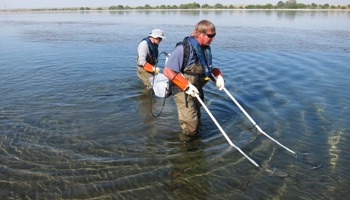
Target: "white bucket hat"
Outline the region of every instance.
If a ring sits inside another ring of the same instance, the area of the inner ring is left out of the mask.
[[[150,36],[154,38],[162,38],[163,39],[167,37],[164,37],[164,34],[162,30],[158,29],[154,29],[153,31],[152,29],[152,33],[148,36]]]

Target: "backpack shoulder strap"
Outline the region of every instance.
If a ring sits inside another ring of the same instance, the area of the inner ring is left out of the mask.
[[[185,38],[183,42],[184,54],[183,63],[182,67],[182,71],[183,71],[187,64],[190,56],[190,45],[186,39]]]
[[[188,41],[187,42],[186,38],[181,42],[179,42],[175,45],[177,46],[181,44],[182,44],[182,45],[184,49],[184,54],[183,61],[182,65],[181,72],[183,72],[185,67],[186,67],[187,64],[190,56],[190,45]]]

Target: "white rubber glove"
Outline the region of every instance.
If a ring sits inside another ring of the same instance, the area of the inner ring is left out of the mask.
[[[158,67],[153,67],[153,72],[157,74],[161,72],[161,69]]]
[[[220,74],[218,77],[217,75],[216,83],[216,87],[220,89],[218,90],[222,90],[224,87],[224,80],[222,76]]]
[[[196,95],[196,93],[199,94],[199,91],[198,90],[193,84],[189,83],[190,84],[186,87],[185,91],[187,94],[193,96],[191,97],[196,97],[195,93]]]

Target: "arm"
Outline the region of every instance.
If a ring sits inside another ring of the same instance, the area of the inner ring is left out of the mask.
[[[167,67],[165,67],[164,70],[164,75],[169,78],[170,82],[171,80],[172,82],[183,90],[185,90],[188,85],[189,85],[189,81],[181,74],[183,73],[177,72],[176,72]]]
[[[194,97],[195,97],[196,93],[199,93],[196,87],[189,82],[184,76],[181,72],[181,70],[183,62],[183,58],[184,54],[182,45],[178,45],[170,55],[170,56],[164,69],[164,75],[169,78],[172,82],[185,92],[190,95]]]
[[[155,70],[155,66],[152,65],[146,61],[147,54],[149,54],[149,50],[148,45],[146,41],[143,41],[139,44],[138,49],[138,57],[137,64],[144,67],[142,68],[148,72],[153,72]]]
[[[199,92],[197,88],[193,85],[184,77],[182,73],[178,72],[176,72],[167,67],[165,67],[164,71],[164,75],[170,79],[170,81],[171,81],[185,92],[190,95],[194,97],[195,97],[196,93],[198,94]]]
[[[183,90],[188,86],[189,82],[183,75],[181,72],[183,63],[184,52],[183,48],[184,49],[182,45],[178,45],[173,51],[170,55],[164,69],[164,75],[169,78],[170,82],[171,80],[172,82]]]

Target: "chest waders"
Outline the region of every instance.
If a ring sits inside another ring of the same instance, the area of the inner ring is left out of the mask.
[[[147,37],[141,40],[141,42],[146,40],[148,47],[149,52],[146,56],[146,58],[145,58],[148,63],[152,65],[156,65],[158,61],[158,45],[154,44],[151,42],[149,37]],[[152,87],[151,83],[149,80],[150,77],[152,77],[152,73],[149,72],[144,69],[144,66],[138,64],[138,60],[139,58],[138,55],[136,60],[137,66],[137,75],[143,83],[146,88],[149,89]]]
[[[200,109],[201,105],[197,98],[187,94],[183,91],[177,86],[173,85],[172,87],[173,95],[177,107],[179,122],[181,128],[184,134],[190,136],[196,135],[198,132],[199,122],[201,115]],[[201,99],[204,99],[204,93],[202,87],[209,81],[204,79],[206,78],[202,72],[202,66],[198,62],[195,64],[193,64],[185,68],[183,72],[185,78],[193,85],[198,89],[199,93]]]
[[[199,63],[196,63],[192,65],[185,68],[183,73],[184,73],[185,78],[198,89],[200,98],[204,101],[204,97],[203,86],[208,82],[208,78],[207,80],[206,77],[203,72],[202,67]],[[187,99],[188,94],[186,93],[185,92],[186,107],[188,103],[188,97]]]

